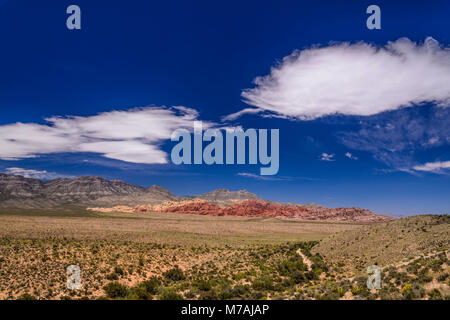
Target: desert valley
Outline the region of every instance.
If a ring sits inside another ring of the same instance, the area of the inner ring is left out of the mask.
[[[220,189],[200,195],[176,196],[158,185],[145,188],[116,180],[108,180],[98,177],[84,177],[43,181],[15,175],[0,174],[0,299],[450,299],[449,256],[450,232],[448,215],[424,215],[395,219],[360,208],[330,208],[317,204],[278,203],[264,200],[251,192]],[[367,267],[378,265],[382,271],[381,289],[367,289]],[[81,289],[73,290],[68,289],[66,270],[69,265],[79,266],[81,273]]]

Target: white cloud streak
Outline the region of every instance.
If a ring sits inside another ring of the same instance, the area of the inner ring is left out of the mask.
[[[250,178],[258,180],[267,181],[279,181],[292,180],[289,178],[281,177],[277,177],[263,176],[255,174],[242,172],[237,174],[239,176]]]
[[[284,58],[280,64],[272,68],[271,73],[264,77],[259,77],[254,80],[256,87],[242,91],[242,96],[247,104],[285,116],[306,120],[336,114],[368,116],[387,111],[428,102],[447,107],[450,103],[450,47],[441,47],[437,41],[430,37],[423,43],[415,43],[406,38],[402,38],[383,47],[378,47],[364,42],[332,44],[325,47],[316,47],[296,52]],[[241,114],[248,113],[248,108],[227,117],[235,118]]]
[[[220,119],[223,121],[231,121],[235,120],[245,114],[255,114],[264,111],[264,110],[256,108],[246,108],[242,110],[235,113],[230,114],[225,116]]]
[[[31,178],[43,180],[48,180],[60,178],[69,178],[73,176],[58,174],[59,173],[50,172],[43,170],[26,169],[22,168],[14,167],[10,167],[12,168],[7,168],[3,171],[8,174],[18,175],[22,176],[26,178]]]
[[[345,155],[347,158],[354,160],[358,160],[358,157],[357,157],[353,155],[349,152],[346,152]]]
[[[53,117],[45,119],[49,124],[21,123],[10,124],[0,126],[0,159],[7,160],[15,160],[35,157],[45,154],[68,152],[89,152],[98,153],[107,158],[142,164],[162,164],[167,163],[167,154],[160,148],[160,144],[170,139],[172,133],[175,129],[182,128],[193,130],[193,121],[197,120],[198,114],[196,110],[184,107],[145,107],[121,111],[110,111],[87,117],[74,116],[64,117]],[[203,122],[203,128],[211,127],[213,123]]]
[[[436,173],[441,174],[446,174],[445,169],[450,169],[450,161],[446,161],[442,162],[438,161],[436,162],[429,162],[422,165],[418,165],[413,167],[414,170],[419,171]]]
[[[334,156],[336,155],[332,154],[322,153],[320,159],[320,160],[325,161],[335,161]]]

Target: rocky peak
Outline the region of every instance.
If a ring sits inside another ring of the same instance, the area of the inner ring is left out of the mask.
[[[161,196],[168,199],[173,200],[175,200],[177,197],[171,193],[171,192],[164,188],[160,186],[156,185],[151,185],[153,186],[148,187],[145,191],[150,194],[157,196]]]
[[[197,198],[203,199],[211,201],[224,201],[234,199],[260,199],[253,193],[251,193],[245,190],[231,191],[227,189],[221,188],[223,189],[217,189],[199,196]]]

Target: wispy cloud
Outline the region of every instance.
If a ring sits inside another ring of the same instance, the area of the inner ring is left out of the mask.
[[[245,114],[255,114],[264,111],[264,110],[256,108],[246,108],[242,110],[225,116],[220,119],[223,121],[231,121],[235,120],[241,116]]]
[[[423,43],[415,43],[406,38],[391,42],[382,48],[364,42],[331,44],[324,47],[315,47],[293,53],[272,69],[268,76],[255,78],[256,87],[242,91],[242,96],[247,104],[257,107],[259,109],[246,109],[229,116],[229,119],[234,119],[240,115],[261,109],[271,111],[284,116],[302,119],[312,119],[323,116],[337,114],[366,116],[428,102],[443,106],[450,105],[450,48],[441,46],[437,41],[430,37]]]
[[[335,154],[332,154],[322,153],[320,157],[320,160],[323,161],[335,161],[334,156],[335,158]]]
[[[263,176],[251,173],[242,172],[237,174],[239,176],[258,180],[271,181],[293,181],[297,180],[310,181],[318,181],[323,179],[298,176]]]
[[[277,177],[263,176],[255,174],[242,172],[237,174],[239,176],[256,179],[256,180],[273,181],[281,181],[290,180],[287,178],[281,177]]]
[[[446,161],[442,162],[439,161],[435,162],[429,162],[422,165],[418,165],[413,167],[414,170],[419,171],[430,172],[440,174],[446,174],[449,172],[445,170],[450,168],[450,161]]]
[[[152,164],[162,164],[167,163],[167,154],[159,147],[163,142],[170,139],[172,133],[175,129],[182,128],[192,130],[194,121],[199,117],[196,110],[184,107],[145,107],[131,109],[123,111],[110,111],[87,117],[75,116],[46,118],[47,124],[25,123],[18,123],[0,126],[0,159],[7,160],[15,160],[34,157],[44,154],[49,154],[69,152],[90,152],[100,154],[104,157],[133,163]],[[204,129],[213,125],[209,122],[203,122]]]
[[[404,168],[411,168],[417,164],[417,154],[431,154],[431,151],[437,148],[446,147],[450,145],[450,127],[448,124],[450,117],[450,108],[430,107],[426,108],[422,107],[414,107],[388,112],[373,116],[360,118],[356,130],[336,132],[338,141],[351,150],[356,150],[370,153],[377,160],[385,164],[390,168],[398,170],[404,170]]]
[[[349,152],[346,152],[345,155],[347,158],[354,160],[358,160],[358,157],[357,157],[353,155]]]
[[[70,178],[74,176],[60,174],[52,172],[31,169],[27,169],[15,167],[10,167],[12,168],[7,168],[3,171],[8,174],[19,175],[20,175],[26,178],[33,178],[43,180],[50,180],[60,178]]]

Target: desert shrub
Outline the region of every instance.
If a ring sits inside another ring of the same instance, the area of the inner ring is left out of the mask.
[[[218,299],[218,295],[216,291],[216,290],[212,289],[214,290],[205,291],[201,293],[199,299],[202,300],[216,300]]]
[[[137,286],[130,289],[127,298],[130,300],[150,300],[152,299],[152,295],[148,293],[144,286],[140,285]]]
[[[190,290],[188,291],[184,294],[185,298],[190,299],[192,299],[196,297],[195,293]]]
[[[241,298],[247,296],[250,292],[250,287],[247,285],[238,284],[232,288],[230,293],[227,295],[231,295],[230,299],[231,298]]]
[[[340,297],[338,293],[336,292],[331,291],[327,291],[327,292],[320,296],[319,295],[319,300],[338,300]]]
[[[274,288],[272,279],[269,277],[264,277],[256,279],[255,279],[252,284],[252,288],[256,290],[273,290],[273,288]]]
[[[391,300],[395,299],[395,297],[391,291],[388,287],[382,287],[379,292],[379,293],[381,300]]]
[[[415,263],[410,263],[412,264],[409,264],[406,268],[407,271],[411,273],[416,274],[418,273],[418,269],[421,267],[419,265]]]
[[[359,296],[366,298],[368,298],[370,296],[370,292],[368,288],[365,285],[364,288],[363,286],[359,292]]]
[[[361,292],[362,288],[358,286],[353,286],[351,289],[351,293],[354,295],[358,295]]]
[[[115,274],[122,276],[124,275],[124,270],[120,267],[119,266],[115,266],[114,271]]]
[[[265,293],[259,291],[255,291],[251,293],[249,297],[250,300],[259,300],[263,298],[266,298],[267,297]]]
[[[121,284],[118,282],[112,282],[106,285],[105,285],[103,289],[109,298],[124,298],[128,295],[128,290],[126,286]]]
[[[229,287],[224,287],[219,291],[218,296],[220,300],[225,300],[230,299],[234,297],[234,292],[233,288]]]
[[[25,293],[21,295],[16,299],[19,300],[36,300],[36,297],[33,296],[27,293]]]
[[[306,271],[306,267],[304,263],[303,264],[303,259],[299,256],[294,256],[287,260],[280,263],[277,268],[280,275],[287,276],[291,275],[293,272],[300,271]]]
[[[135,300],[151,300],[153,295],[159,292],[159,279],[155,277],[153,277],[148,280],[140,283],[135,287],[131,289],[128,295],[128,299]]]
[[[442,282],[446,280],[449,275],[447,274],[449,273],[443,273],[445,274],[441,274],[438,278],[437,277],[438,281]]]
[[[431,300],[442,300],[443,298],[443,297],[440,291],[436,289],[433,289],[432,291],[428,293],[428,298]]]
[[[184,300],[184,297],[180,294],[179,294],[172,288],[164,288],[161,293],[158,297],[161,300]]]
[[[163,274],[166,279],[173,281],[180,281],[185,279],[186,277],[181,269],[177,266],[174,266],[176,267],[167,271]]]
[[[433,280],[432,275],[431,277],[428,273],[428,270],[422,270],[424,271],[420,271],[418,275],[418,281],[421,283],[427,283],[432,281]]]
[[[157,294],[159,290],[160,282],[159,278],[155,277],[151,277],[151,278],[147,280],[142,282],[140,285],[141,286],[146,290],[146,292],[152,295]]]
[[[320,276],[321,272],[320,273],[316,270],[321,270],[319,269],[314,269],[310,271],[305,273],[305,275],[306,279],[311,280],[318,280],[319,278],[319,274]]]
[[[290,281],[291,279],[294,284],[297,284],[305,282],[307,279],[306,275],[304,272],[297,270],[295,271],[293,271],[290,275]]]
[[[343,297],[344,296],[346,292],[345,288],[341,287],[338,287],[333,290],[341,297]]]
[[[401,290],[401,292],[404,298],[408,300],[415,299],[419,299],[425,296],[425,290],[417,284],[416,283],[414,284],[406,284]]]
[[[246,274],[242,272],[234,274],[233,273],[232,278],[233,280],[238,281],[244,279],[246,276]]]
[[[110,273],[112,274],[108,274],[106,277],[106,279],[111,280],[118,280],[118,275],[115,273]]]
[[[198,279],[192,283],[198,290],[203,291],[207,291],[211,290],[212,286],[211,282],[203,279]]]

